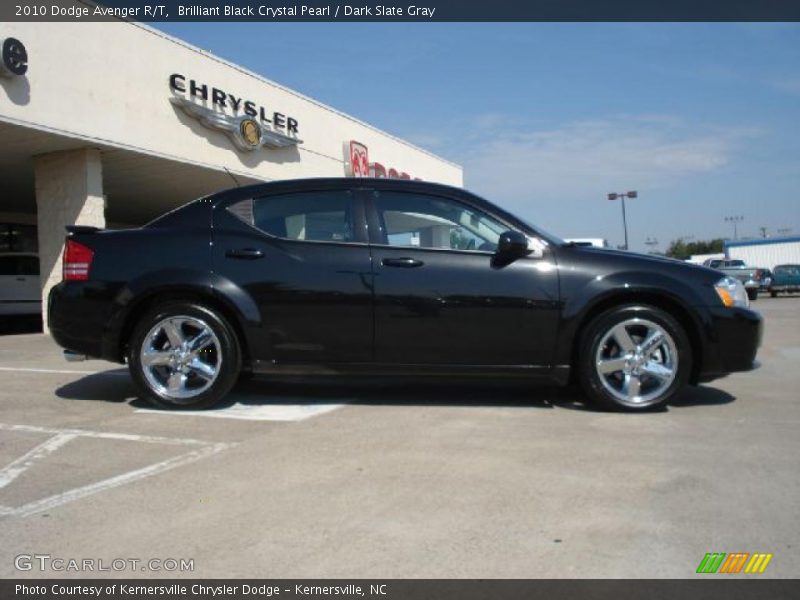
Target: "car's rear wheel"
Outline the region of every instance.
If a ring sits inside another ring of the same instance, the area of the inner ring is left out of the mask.
[[[778,294],[777,291],[770,290],[770,296],[773,298],[777,297]]]
[[[235,333],[224,317],[204,306],[186,302],[177,302],[159,306],[145,314],[135,326],[128,349],[128,364],[133,379],[143,397],[159,407],[186,409],[199,409],[211,407],[221,401],[236,382],[241,366],[241,353]]]
[[[758,296],[758,290],[755,288],[748,288],[746,291],[748,297],[750,301],[754,301],[757,300]]]
[[[585,392],[593,403],[602,408],[613,410],[640,411],[663,407],[684,388],[688,380],[692,361],[691,346],[682,325],[667,312],[657,307],[644,305],[625,305],[611,309],[592,320],[581,336],[578,369],[578,377]]]

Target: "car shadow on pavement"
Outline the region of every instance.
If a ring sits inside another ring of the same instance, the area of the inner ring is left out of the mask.
[[[224,401],[223,407],[238,404],[247,406],[276,405],[309,405],[339,403],[357,405],[436,406],[475,406],[553,408],[596,412],[595,408],[586,404],[584,395],[578,386],[559,387],[500,382],[476,382],[468,384],[422,381],[386,382],[312,379],[279,381],[256,378],[239,382]],[[54,390],[57,397],[69,400],[105,401],[115,403],[127,402],[134,408],[153,408],[150,404],[140,398],[125,368],[87,375]],[[736,399],[731,394],[713,387],[698,386],[688,388],[669,405],[674,408],[728,404]]]
[[[257,379],[239,383],[231,394],[231,400],[242,403],[312,404],[327,404],[331,403],[410,406],[513,406],[541,408],[552,408],[559,400],[562,390],[550,387],[534,387],[513,383],[498,383],[478,382],[467,385],[432,381],[405,381],[400,382],[352,381],[273,381]]]
[[[59,398],[71,400],[84,400],[103,401],[115,403],[127,402],[133,400],[138,402],[138,395],[133,383],[129,376],[127,368],[119,368],[108,371],[93,373],[70,382],[56,389],[54,394]]]
[[[686,407],[701,406],[722,405],[731,403],[735,401],[736,397],[725,391],[718,388],[702,385],[696,386],[689,386],[669,404],[672,407],[681,408]]]

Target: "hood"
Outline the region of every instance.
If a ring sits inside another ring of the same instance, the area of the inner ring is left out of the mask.
[[[630,268],[638,264],[644,267],[662,269],[673,273],[680,272],[687,275],[716,281],[725,275],[716,270],[669,257],[645,254],[635,252],[590,246],[566,246],[571,252],[588,257],[592,256],[602,259],[613,261]]]

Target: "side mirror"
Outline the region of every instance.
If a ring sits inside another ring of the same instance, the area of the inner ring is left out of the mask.
[[[504,257],[513,257],[515,258],[525,256],[531,252],[529,248],[529,240],[525,235],[517,231],[509,230],[500,235],[497,246],[497,255]]]

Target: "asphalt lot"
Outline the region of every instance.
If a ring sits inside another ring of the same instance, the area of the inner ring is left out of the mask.
[[[767,318],[759,369],[691,389],[665,412],[640,415],[598,413],[583,407],[575,390],[509,387],[343,386],[246,382],[237,386],[235,406],[202,415],[152,412],[136,399],[127,371],[105,362],[65,363],[53,342],[42,333],[0,336],[0,577],[87,576],[507,578],[584,577],[690,577],[706,552],[771,552],[774,556],[762,578],[800,576],[800,297],[761,297],[754,306]],[[17,571],[13,559],[23,553],[67,559],[194,559],[194,572],[91,572]]]

